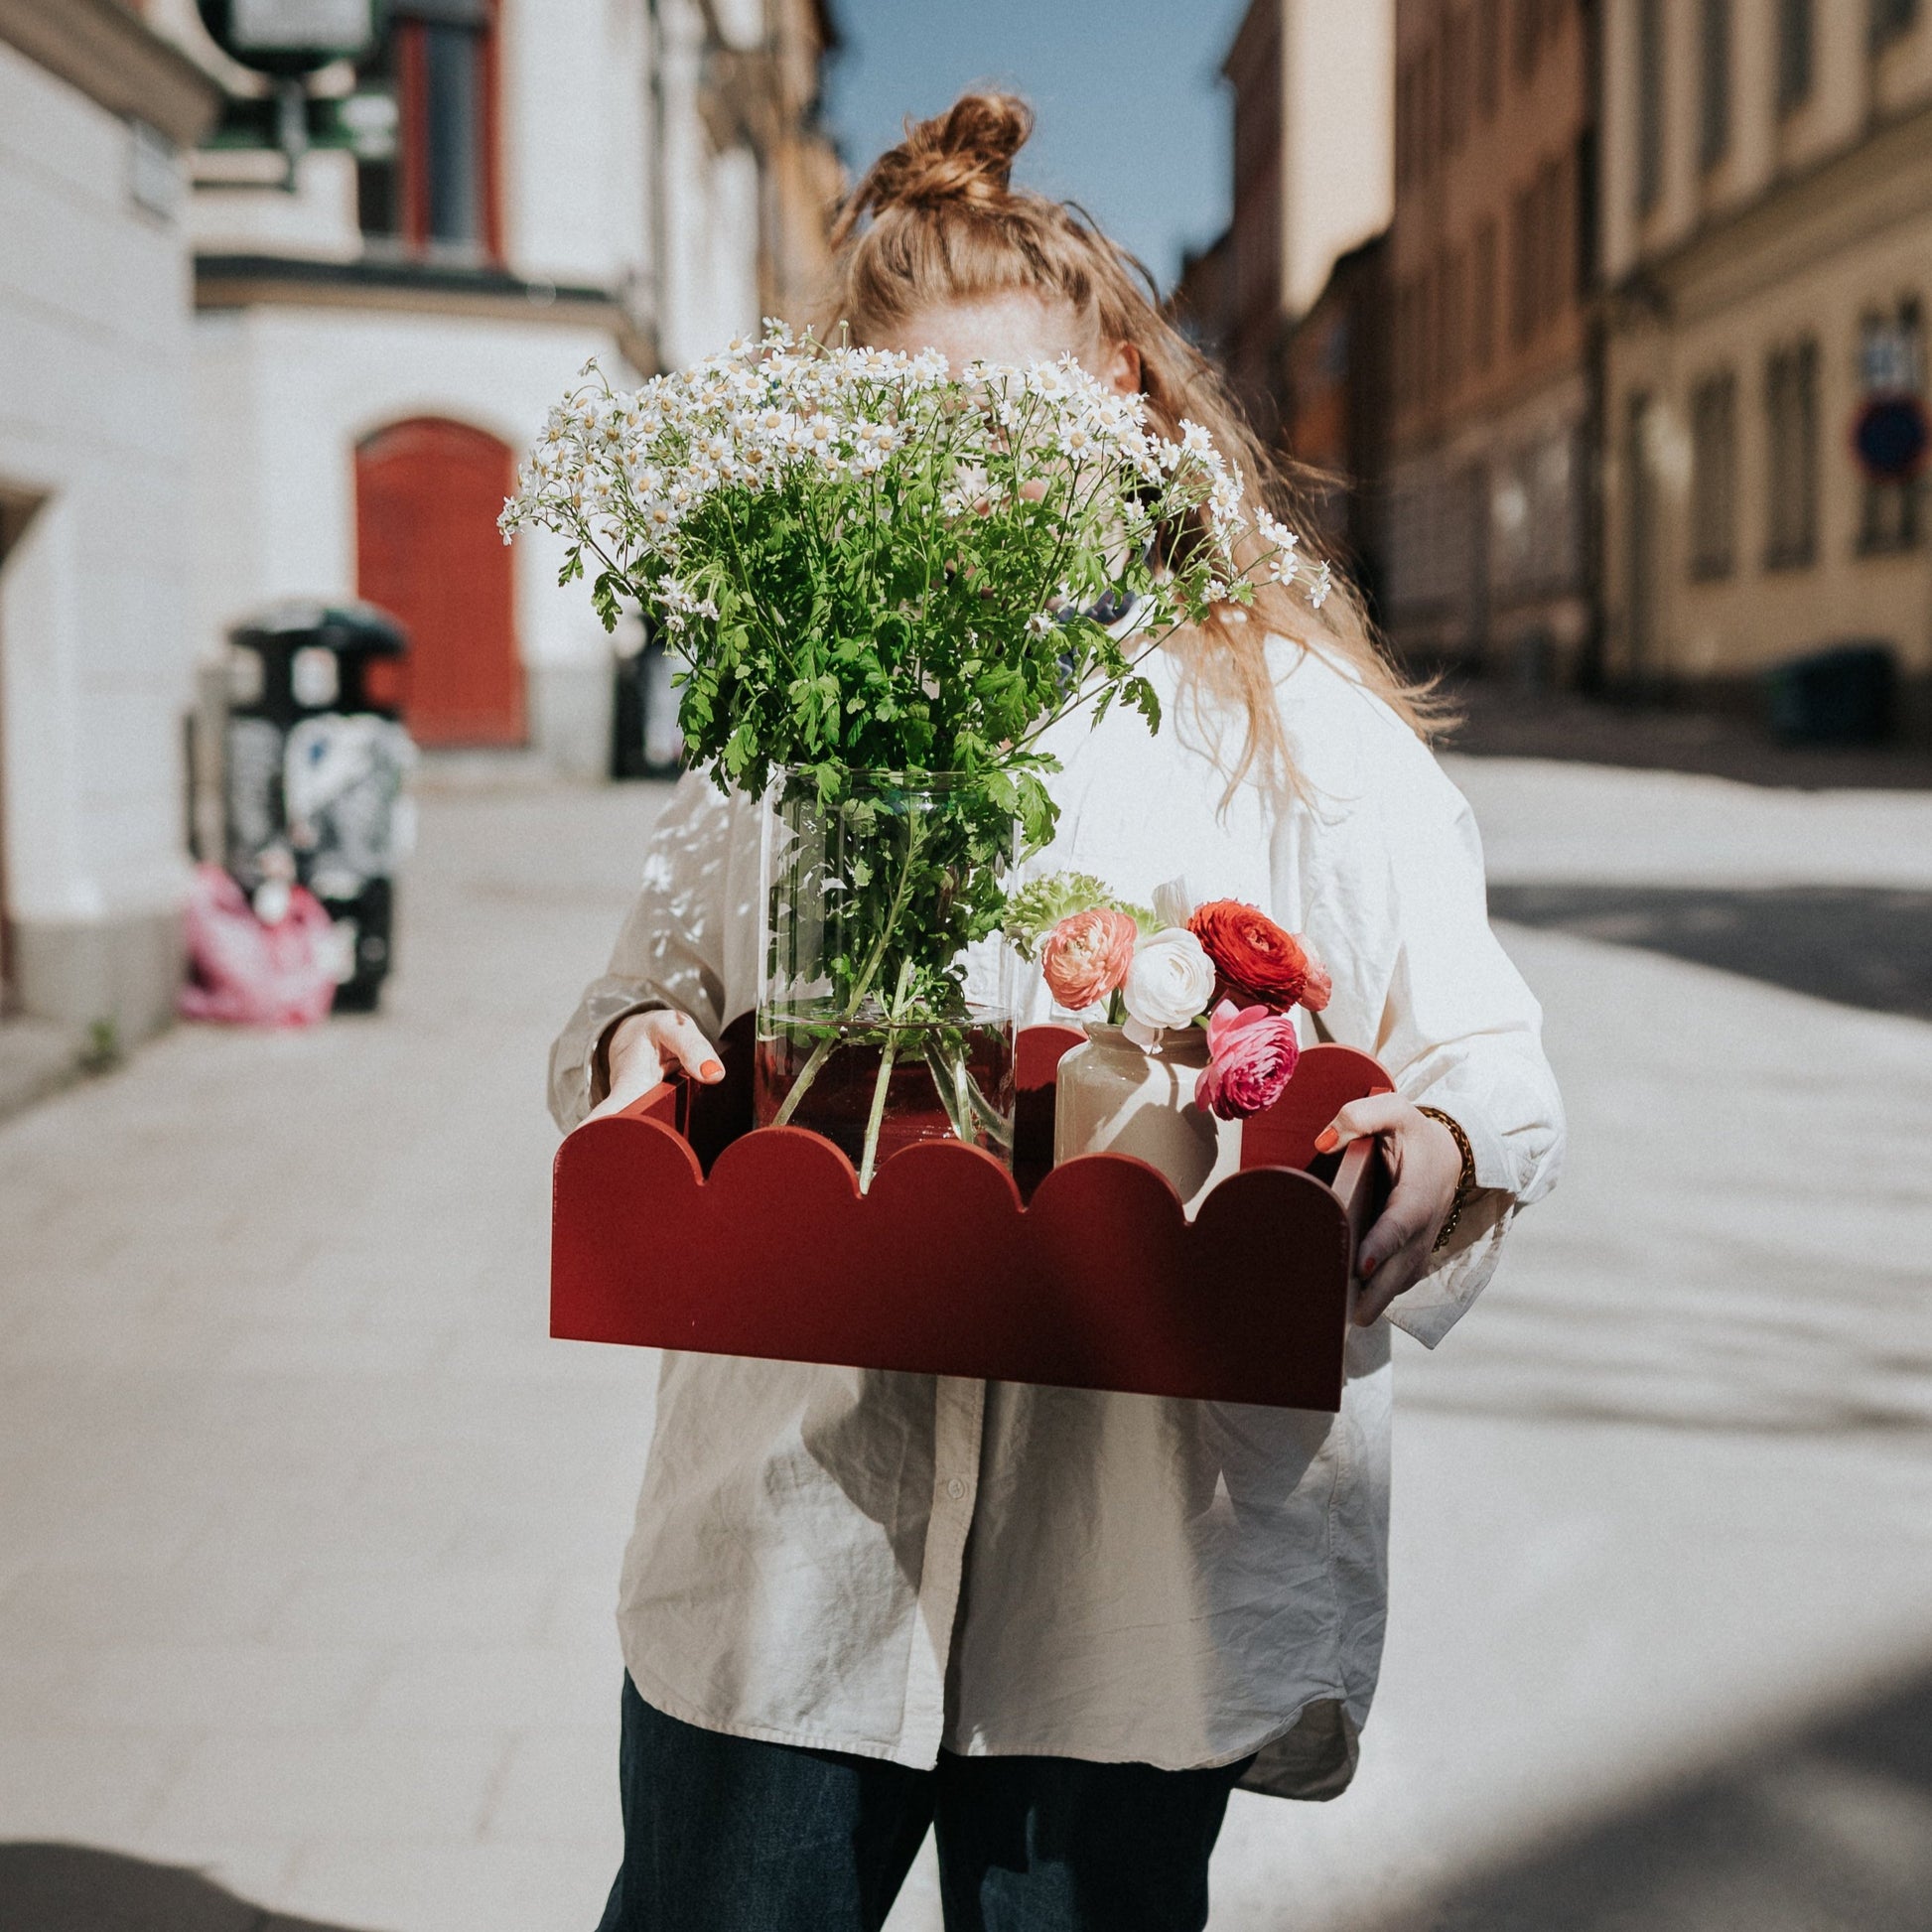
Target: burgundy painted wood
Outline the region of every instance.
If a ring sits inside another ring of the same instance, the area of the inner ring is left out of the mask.
[[[909,1148],[884,1164],[864,1196],[848,1159],[822,1137],[791,1127],[736,1133],[743,1095],[662,1085],[619,1115],[585,1124],[562,1143],[554,1170],[551,1332],[558,1337],[1331,1411],[1339,1406],[1355,1245],[1381,1197],[1380,1160],[1370,1142],[1315,1163],[1333,1181],[1306,1172],[1314,1136],[1344,1101],[1390,1084],[1374,1060],[1339,1046],[1306,1051],[1288,1093],[1256,1141],[1261,1151],[1213,1190],[1190,1225],[1165,1175],[1129,1156],[1087,1155],[1042,1173],[1029,1194],[991,1156],[951,1141]],[[1019,1057],[1021,1168],[1038,1165],[1041,1100],[1049,1160],[1052,1073],[1078,1032],[1062,1028],[1023,1033]],[[743,1034],[724,1044],[728,1065],[743,1058]],[[1307,1149],[1297,1164],[1270,1158]]]

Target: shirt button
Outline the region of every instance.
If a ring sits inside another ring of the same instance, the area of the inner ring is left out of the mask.
[[[960,1479],[956,1477],[949,1480],[946,1486],[949,1497],[956,1501],[962,1498],[965,1493],[965,1483]]]

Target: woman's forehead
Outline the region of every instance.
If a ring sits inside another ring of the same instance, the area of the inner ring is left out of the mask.
[[[945,355],[955,371],[974,359],[1001,362],[1052,361],[1064,353],[1083,358],[1096,346],[1090,321],[1065,300],[1043,298],[1033,291],[1019,289],[924,305],[897,324],[870,333],[874,346],[909,352],[934,348]]]

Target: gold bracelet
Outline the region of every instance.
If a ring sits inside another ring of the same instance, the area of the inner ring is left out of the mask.
[[[1475,1185],[1475,1167],[1471,1145],[1462,1127],[1452,1116],[1433,1106],[1419,1105],[1417,1111],[1437,1121],[1450,1132],[1459,1151],[1461,1165],[1455,1192],[1449,1212],[1432,1247],[1432,1253],[1439,1251],[1446,1245],[1456,1227],[1463,1208]]]

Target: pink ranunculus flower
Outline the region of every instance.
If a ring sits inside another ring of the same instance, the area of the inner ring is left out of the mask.
[[[1130,915],[1104,906],[1069,914],[1055,925],[1043,943],[1041,957],[1045,981],[1055,1000],[1066,1009],[1076,1012],[1105,1000],[1123,983],[1133,958],[1138,929]]]
[[[1196,1078],[1194,1102],[1223,1120],[1240,1120],[1263,1111],[1278,1101],[1295,1070],[1300,1050],[1292,1018],[1263,1006],[1238,1007],[1224,999],[1209,1017],[1206,1031],[1210,1061]]]

